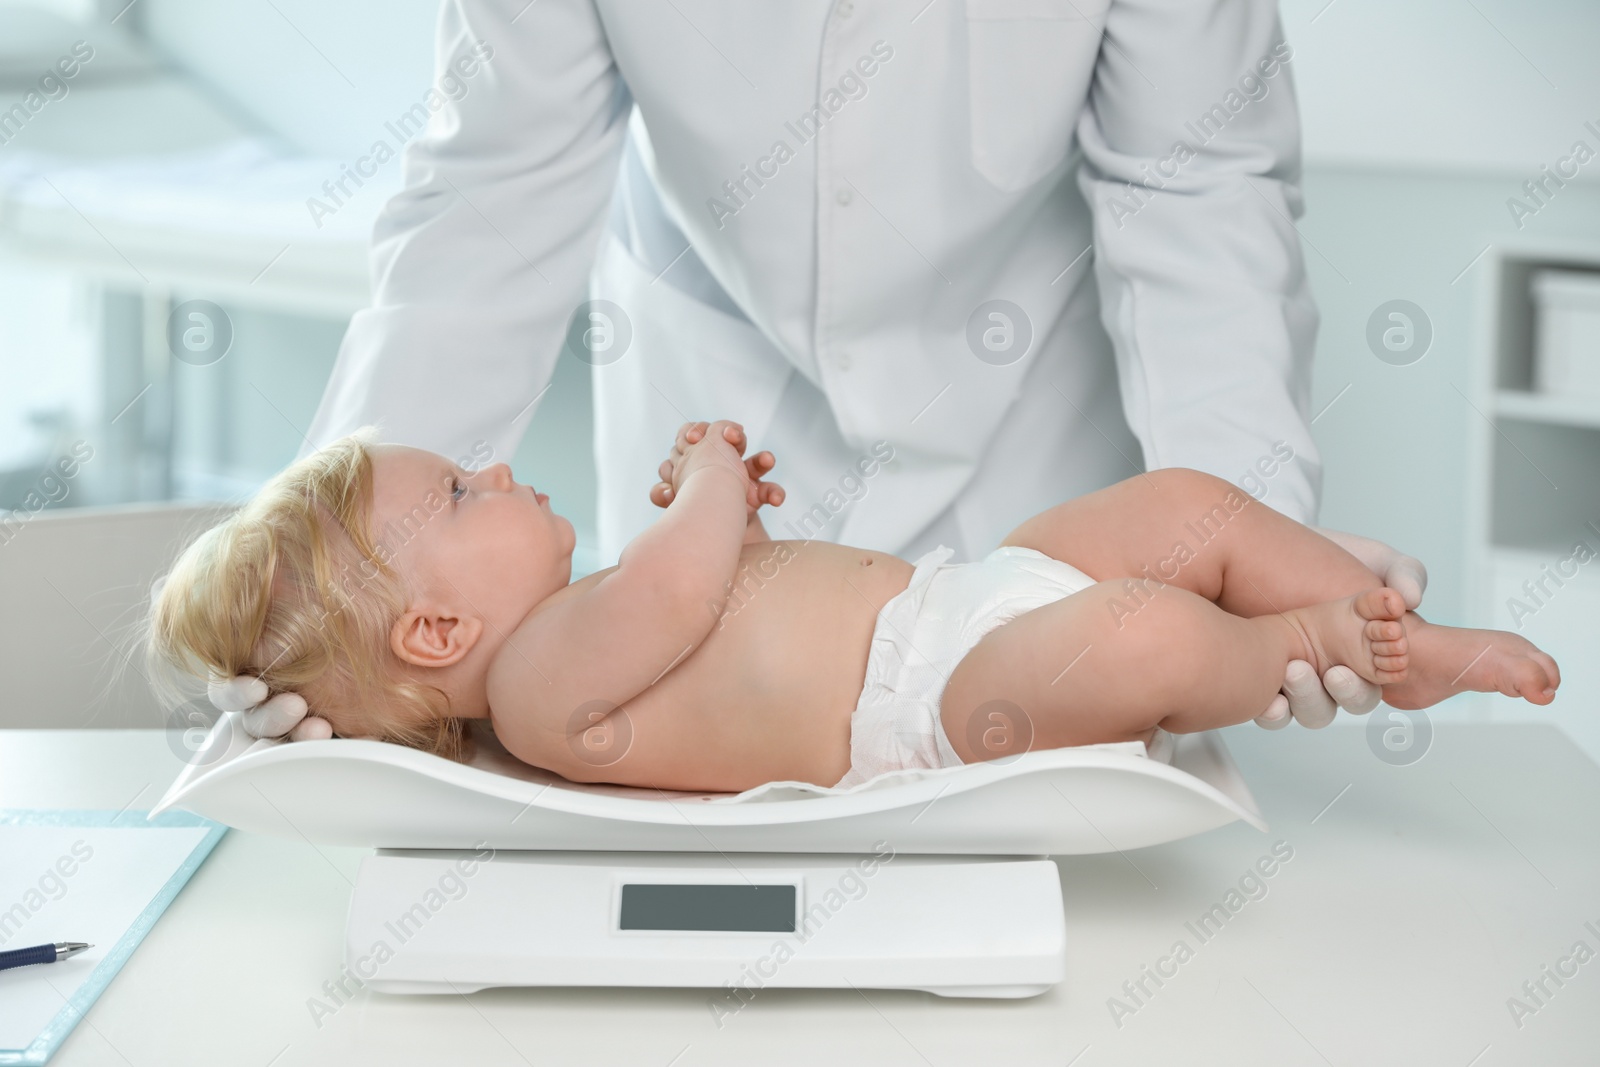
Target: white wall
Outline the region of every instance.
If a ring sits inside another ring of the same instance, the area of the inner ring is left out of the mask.
[[[432,79],[432,47],[438,0],[342,0],[336,4],[309,0],[275,0],[271,3],[205,0],[147,0],[136,8],[142,30],[157,48],[296,152],[347,158],[367,148],[382,132],[384,123],[419,99]]]
[[[1569,147],[1587,118],[1600,126],[1600,3],[1590,0],[1303,0],[1284,0],[1281,6],[1301,99],[1307,162],[1440,171],[1489,170],[1529,175]]]

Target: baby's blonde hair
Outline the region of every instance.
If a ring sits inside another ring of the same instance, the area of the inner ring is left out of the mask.
[[[269,481],[243,508],[196,538],[180,555],[151,603],[147,659],[151,680],[163,697],[180,697],[173,671],[195,678],[259,677],[272,693],[294,691],[341,736],[378,738],[465,762],[474,748],[465,720],[451,716],[448,697],[442,690],[407,678],[390,646],[390,630],[410,604],[410,586],[370,535],[375,428],[367,426],[294,463]]]

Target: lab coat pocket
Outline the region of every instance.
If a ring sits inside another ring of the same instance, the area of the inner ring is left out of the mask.
[[[1068,153],[1098,55],[1108,0],[965,0],[968,38],[968,91],[972,164],[995,187],[1012,192],[1030,186],[1060,167]]]

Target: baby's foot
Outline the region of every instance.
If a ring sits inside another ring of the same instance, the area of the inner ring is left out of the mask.
[[[1282,614],[1300,636],[1305,654],[1300,657],[1313,664],[1319,677],[1334,665],[1344,665],[1374,685],[1389,686],[1405,681],[1410,660],[1406,630],[1401,620],[1406,610],[1402,594],[1391,588],[1379,587],[1342,599],[1287,611]]]
[[[1428,623],[1411,611],[1403,617],[1410,646],[1410,670],[1402,683],[1384,685],[1382,700],[1394,708],[1409,710],[1430,706],[1460,691],[1499,692],[1509,697],[1521,697],[1541,706],[1552,702],[1561,677],[1554,659],[1517,634],[1494,630],[1450,627]]]

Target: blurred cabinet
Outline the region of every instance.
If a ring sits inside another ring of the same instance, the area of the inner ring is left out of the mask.
[[[1533,283],[1536,274],[1547,269],[1600,273],[1600,244],[1520,243],[1492,247],[1481,283],[1476,353],[1468,398],[1479,416],[1466,461],[1470,504],[1467,535],[1473,623],[1519,632],[1550,652],[1563,667],[1563,685],[1550,712],[1587,751],[1600,752],[1600,724],[1588,713],[1600,700],[1600,683],[1590,659],[1600,647],[1600,396],[1539,391],[1537,358],[1539,342]],[[1515,719],[1530,706],[1496,694],[1483,694],[1479,706],[1498,718]]]

